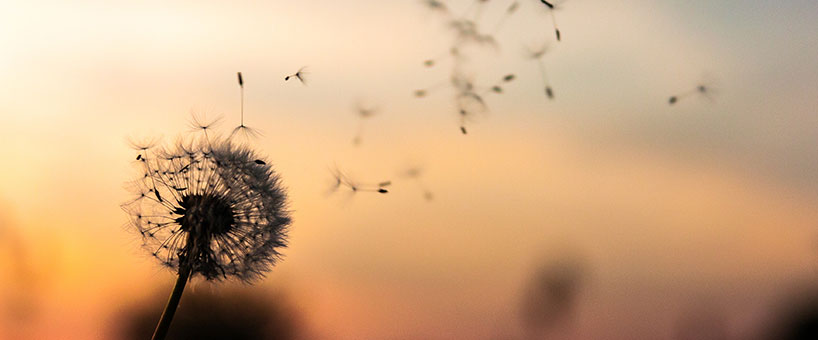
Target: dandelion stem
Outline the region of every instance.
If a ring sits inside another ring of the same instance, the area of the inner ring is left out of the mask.
[[[162,314],[159,322],[152,337],[152,340],[163,340],[166,336],[182,295],[184,289],[190,275],[189,267],[184,265],[180,267],[179,275],[176,282],[167,304]]]

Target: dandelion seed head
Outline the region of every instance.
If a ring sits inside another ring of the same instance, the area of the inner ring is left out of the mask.
[[[189,268],[192,276],[200,275],[207,280],[218,280],[233,278],[248,282],[261,277],[270,270],[280,257],[280,249],[286,246],[286,235],[291,221],[286,202],[286,194],[280,183],[278,175],[248,147],[237,145],[226,139],[198,140],[181,140],[169,147],[151,151],[139,165],[143,175],[131,183],[130,190],[135,197],[121,206],[130,216],[129,226],[141,235],[144,248],[164,266],[178,272],[182,266]]]

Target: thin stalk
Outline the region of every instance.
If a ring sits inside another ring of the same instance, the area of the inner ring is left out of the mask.
[[[167,304],[162,314],[159,322],[152,337],[152,340],[163,340],[166,336],[180,300],[184,289],[190,275],[190,271],[188,266],[180,266],[180,272]]]

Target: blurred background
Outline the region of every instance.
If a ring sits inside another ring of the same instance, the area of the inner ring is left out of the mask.
[[[306,0],[298,1],[60,1],[0,2],[0,339],[146,339],[150,335],[176,277],[145,254],[119,205],[130,197],[124,185],[136,175],[127,139],[162,136],[167,143],[188,130],[191,111],[222,118],[220,130],[228,133],[239,122],[238,70],[244,75],[245,123],[264,132],[253,144],[271,160],[289,190],[294,222],[284,260],[258,285],[192,283],[186,291],[170,335],[190,339],[207,324],[237,330],[234,338],[307,339],[743,339],[810,338],[818,318],[818,150],[814,146],[818,136],[818,7],[813,0],[770,1],[752,0],[566,0],[553,13],[539,0],[510,1]],[[464,136],[450,80],[454,67],[485,89],[512,73],[501,94],[485,92],[486,109],[469,118]],[[471,44],[460,51],[466,60],[446,57],[457,38],[452,19],[468,17],[496,44]],[[391,180],[390,194],[330,192],[336,165],[363,184]],[[542,59],[555,98],[546,97],[538,65],[525,50],[548,45]],[[284,79],[307,65],[306,84]],[[356,102],[378,108],[371,117],[356,112]],[[553,18],[559,26],[562,41],[555,41]],[[707,97],[695,92],[699,85],[707,85]]]

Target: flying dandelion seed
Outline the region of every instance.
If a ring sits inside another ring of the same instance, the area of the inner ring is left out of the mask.
[[[469,81],[462,82],[464,83],[455,84],[455,87],[459,90],[455,97],[455,101],[458,108],[459,117],[461,132],[464,134],[468,134],[465,127],[467,122],[473,121],[477,113],[485,112],[487,108],[486,104],[482,96],[474,91],[476,87]]]
[[[360,145],[362,139],[364,127],[364,121],[370,118],[376,114],[380,110],[376,107],[370,106],[365,105],[360,101],[355,104],[355,111],[359,119],[359,123],[356,135],[353,139],[353,145]]]
[[[301,67],[298,71],[293,74],[286,76],[285,76],[284,80],[287,81],[291,79],[291,78],[295,78],[299,80],[303,85],[306,85],[306,75],[309,73],[305,71],[307,67],[305,66],[306,67]]]
[[[683,99],[696,95],[706,99],[711,102],[716,102],[714,97],[718,92],[712,84],[714,82],[711,80],[707,80],[700,83],[694,88],[684,92],[680,94],[669,97],[668,102],[669,105],[673,105]]]
[[[456,46],[451,47],[445,52],[439,54],[433,58],[427,59],[423,61],[423,66],[429,68],[434,67],[437,63],[441,61],[449,58],[454,59],[456,64],[464,60],[464,56],[460,53],[460,49]],[[459,43],[455,45],[459,45]]]
[[[560,9],[559,5],[555,2],[554,3],[544,0],[540,0],[547,8],[551,17],[556,38],[557,41],[561,41],[561,33],[557,25],[556,19],[555,16],[554,11]]]
[[[428,95],[429,93],[434,91],[442,87],[449,85],[449,83],[445,81],[441,81],[428,87],[421,89],[416,90],[413,92],[414,96],[418,98],[422,98]]]
[[[521,3],[517,0],[508,1],[493,30],[486,30],[480,18],[484,10],[488,9],[487,4],[489,0],[472,0],[461,15],[453,15],[446,18],[446,26],[454,35],[453,43],[449,45],[449,54],[426,59],[422,65],[428,68],[439,66],[443,57],[453,57],[452,69],[448,83],[444,82],[425,88],[416,89],[412,94],[417,98],[424,98],[430,95],[438,86],[445,86],[453,88],[455,93],[454,97],[455,105],[459,114],[459,128],[462,134],[468,134],[467,125],[470,121],[481,113],[487,111],[486,103],[484,97],[488,94],[502,94],[507,92],[506,83],[514,79],[515,75],[509,75],[499,82],[485,86],[476,86],[470,78],[464,76],[462,72],[467,62],[472,60],[473,49],[468,45],[473,45],[479,48],[486,46],[494,47],[495,51],[499,50],[499,42],[494,38],[496,34],[509,19],[513,15],[520,10]],[[549,10],[558,8],[555,4],[548,2]],[[551,97],[554,91],[549,91]]]
[[[248,140],[260,137],[262,135],[260,131],[254,128],[250,128],[244,124],[243,114],[244,102],[244,89],[243,85],[244,83],[243,78],[241,72],[238,72],[238,83],[240,87],[240,125],[233,129],[230,135],[229,140],[239,135],[244,140]],[[204,130],[206,137],[206,127],[201,126],[196,124],[196,118],[194,115],[194,127]],[[212,123],[216,123],[215,121]]]
[[[156,148],[151,144],[132,145],[138,152],[139,176],[132,184],[134,198],[121,206],[130,216],[130,227],[141,235],[143,246],[157,261],[178,274],[177,282],[153,338],[164,339],[187,281],[198,276],[210,281],[232,278],[249,283],[264,276],[281,257],[280,249],[286,247],[286,236],[291,220],[287,209],[286,194],[276,173],[248,147],[236,145],[228,139],[212,139],[206,137],[181,140],[170,147]],[[200,125],[210,127],[210,123]]]
[[[353,179],[342,171],[337,166],[330,169],[333,180],[333,184],[331,188],[330,193],[336,192],[342,189],[346,189],[351,195],[360,192],[373,192],[385,194],[388,193],[387,186],[391,185],[391,181],[384,181],[380,182],[376,185],[372,185],[362,184]]]
[[[467,91],[458,93],[456,100],[458,104],[460,115],[463,117],[471,117],[470,113],[484,112],[487,108],[486,104],[482,96],[472,91]]]
[[[548,99],[554,100],[554,93],[549,81],[547,75],[545,64],[543,59],[549,50],[549,46],[547,43],[535,49],[530,48],[526,48],[525,53],[525,58],[536,62],[538,68],[545,93]]]
[[[417,166],[412,166],[400,174],[401,176],[410,180],[414,182],[420,189],[423,193],[423,196],[426,201],[431,201],[434,199],[434,195],[423,183],[422,179],[423,171],[421,167]]]

